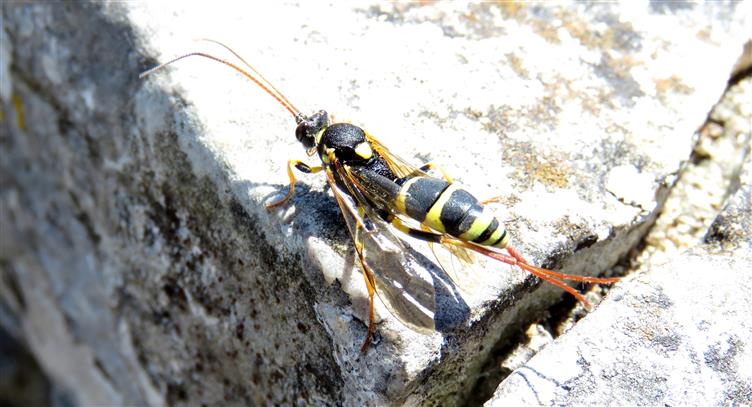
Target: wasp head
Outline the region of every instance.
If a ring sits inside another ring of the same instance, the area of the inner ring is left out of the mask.
[[[298,123],[296,130],[296,137],[304,146],[308,151],[317,145],[317,135],[329,126],[329,117],[326,111],[321,110],[308,117],[301,115],[296,119]]]

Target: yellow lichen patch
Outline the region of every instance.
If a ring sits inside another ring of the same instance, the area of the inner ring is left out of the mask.
[[[513,53],[508,53],[505,55],[509,63],[509,67],[522,78],[529,79],[530,75],[528,71],[525,67],[521,59]]]
[[[655,86],[656,94],[660,96],[668,92],[678,93],[683,94],[691,94],[693,90],[690,86],[686,85],[677,75],[673,75],[668,78],[658,79],[654,80]]]
[[[555,44],[560,44],[561,42],[558,31],[558,27],[552,25],[550,21],[538,18],[533,20],[529,21],[529,24],[535,32],[544,39],[550,43]]]
[[[691,94],[694,89],[686,84],[676,75],[672,75],[671,77],[660,79],[654,79],[656,96],[661,102],[666,103],[673,97],[677,95],[686,95]]]
[[[627,54],[625,54],[618,57],[613,57],[610,55],[604,55],[604,61],[607,65],[618,78],[624,80],[632,80],[632,68],[643,65],[644,63]]]
[[[562,26],[570,35],[572,37],[579,40],[582,44],[588,46],[593,46],[591,45],[593,34],[588,30],[588,26],[581,20],[572,20],[568,19],[563,22]]]
[[[511,207],[521,202],[520,198],[516,195],[499,195],[481,201],[482,204],[485,205],[497,203],[507,207]]]
[[[597,49],[605,51],[610,50],[625,50],[630,48],[630,34],[635,32],[633,25],[629,22],[613,22],[604,31],[592,31],[592,23],[588,23],[580,18],[570,14],[563,21],[562,27],[567,30],[572,37],[578,39],[582,45],[590,49]]]
[[[525,164],[525,173],[530,180],[536,180],[546,185],[560,188],[564,188],[568,186],[567,169],[562,162],[555,163],[541,160],[537,157],[533,156],[529,156],[527,161]]]
[[[19,94],[13,91],[12,98],[12,102],[15,112],[17,125],[20,130],[24,131],[26,130],[25,113],[24,115],[23,104],[21,98]]]
[[[502,0],[495,3],[498,8],[502,11],[502,15],[509,17],[514,18],[519,21],[523,21],[527,15],[526,9],[528,5],[523,1],[508,1]]]

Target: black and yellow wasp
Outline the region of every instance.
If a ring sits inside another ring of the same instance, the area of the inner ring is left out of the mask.
[[[292,114],[297,124],[295,136],[305,146],[308,156],[318,155],[322,165],[312,166],[297,160],[288,160],[287,169],[290,185],[287,195],[278,201],[267,205],[269,209],[283,205],[293,196],[295,185],[294,168],[305,173],[324,172],[352,238],[361,267],[369,297],[369,321],[366,337],[360,351],[366,351],[374,328],[374,293],[378,294],[391,313],[409,327],[423,332],[435,329],[431,306],[421,306],[420,293],[410,293],[410,284],[421,279],[414,274],[410,253],[392,230],[397,230],[407,235],[448,249],[450,253],[463,261],[472,261],[473,252],[522,269],[569,292],[585,305],[590,306],[582,295],[562,280],[590,283],[607,284],[616,282],[619,278],[600,278],[563,274],[531,265],[509,245],[509,236],[502,224],[483,203],[457,184],[441,169],[442,177],[433,177],[427,173],[434,166],[428,163],[418,169],[397,156],[362,128],[348,123],[331,123],[329,114],[322,110],[307,116],[294,107],[285,96],[234,51],[219,42],[208,40],[225,48],[241,61],[250,71],[245,70],[233,63],[202,52],[193,52],[176,58],[143,72],[141,78],[177,61],[192,56],[204,57],[229,66],[261,87]]]

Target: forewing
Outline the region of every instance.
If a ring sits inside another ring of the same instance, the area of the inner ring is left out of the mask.
[[[366,202],[361,202],[359,198],[353,198],[359,194],[356,188],[346,184],[349,193],[342,191],[335,181],[334,175],[329,167],[326,171],[328,181],[340,208],[360,259],[363,272],[373,280],[376,293],[390,312],[405,325],[418,332],[429,333],[435,330],[435,315],[436,303],[434,286],[430,276],[412,257],[404,247],[401,241],[391,231],[389,225],[379,218]],[[339,167],[339,177],[343,176],[343,168]]]
[[[347,179],[347,183],[353,186],[352,194],[364,202],[364,206],[368,204],[368,201],[377,202],[392,215],[398,218],[405,225],[413,229],[420,230],[439,235],[443,234],[438,231],[434,230],[402,214],[396,207],[396,203],[393,194],[384,190],[384,182],[374,182],[373,178],[380,178],[389,182],[386,178],[376,174],[361,171],[348,167],[342,167],[341,176]],[[465,287],[464,282],[469,281],[465,276],[472,272],[472,266],[477,258],[473,253],[462,246],[428,243],[437,263],[458,287]],[[447,235],[443,235],[443,239],[455,239]],[[395,183],[393,188],[399,188]]]
[[[366,138],[373,148],[380,156],[384,158],[392,171],[396,175],[400,178],[411,176],[423,176],[427,175],[426,173],[390,151],[390,150],[370,134],[366,132]]]

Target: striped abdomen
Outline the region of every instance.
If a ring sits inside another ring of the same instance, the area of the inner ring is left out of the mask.
[[[470,241],[481,245],[505,248],[508,240],[506,231],[502,224],[470,193],[454,184],[436,178],[421,176],[408,179],[401,186],[396,199],[396,206],[399,211],[413,219],[437,231],[451,235],[465,241]]]

